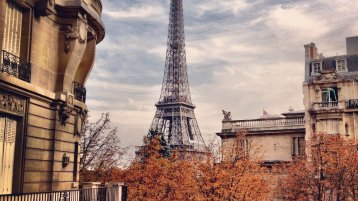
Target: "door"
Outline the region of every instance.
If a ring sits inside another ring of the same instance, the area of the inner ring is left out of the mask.
[[[13,169],[15,150],[15,142],[17,122],[15,119],[9,117],[1,116],[0,117],[0,179],[0,190],[0,194],[11,194],[12,192]]]

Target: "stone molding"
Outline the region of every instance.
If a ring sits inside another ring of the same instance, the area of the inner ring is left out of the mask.
[[[322,70],[320,75],[316,77],[313,78],[313,82],[314,84],[321,83],[325,83],[340,82],[344,80],[342,76],[338,74],[337,73],[335,70],[331,69],[325,69],[327,70]]]
[[[23,115],[24,113],[25,115],[25,106],[26,102],[23,98],[13,95],[4,92],[0,92],[0,109],[10,112]]]

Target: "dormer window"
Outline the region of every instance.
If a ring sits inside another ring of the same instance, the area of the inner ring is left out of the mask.
[[[336,62],[336,68],[337,72],[345,72],[347,71],[346,60],[347,59],[337,59]]]
[[[312,75],[314,75],[319,74],[322,69],[322,63],[320,62],[314,62],[312,65]]]

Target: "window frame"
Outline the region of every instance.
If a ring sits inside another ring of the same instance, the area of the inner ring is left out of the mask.
[[[347,59],[346,57],[338,57],[340,58],[336,58],[336,71],[339,72],[348,72]],[[341,61],[344,65],[344,68],[340,67],[342,68],[339,68],[339,64]]]
[[[319,75],[322,70],[323,61],[319,60],[321,61],[313,61],[311,65],[312,65],[311,75]],[[316,66],[316,65],[318,65],[318,70]]]
[[[338,102],[339,100],[338,88],[335,86],[331,87],[327,87],[321,88],[321,99],[322,103],[325,103]],[[324,98],[323,94],[327,94],[326,93],[330,94],[328,96],[329,100],[327,101],[324,100]],[[334,92],[334,96],[332,96],[332,92]],[[335,97],[335,99],[334,101],[332,97]]]

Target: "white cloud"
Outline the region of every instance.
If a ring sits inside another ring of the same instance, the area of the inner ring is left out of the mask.
[[[282,6],[276,6],[276,8],[271,11],[267,20],[267,24],[273,29],[277,32],[284,32],[284,34],[290,35],[295,37],[316,38],[320,37],[330,31],[328,24],[324,19],[320,19],[314,15],[313,16],[314,12],[310,12],[304,9],[304,7],[294,7],[286,9],[282,8]]]
[[[234,14],[238,13],[238,12],[246,9],[250,7],[251,4],[248,3],[244,0],[208,0],[203,3],[199,4],[197,8],[198,10],[199,15],[201,15],[208,12],[214,12],[212,11],[221,12],[231,12]]]
[[[110,17],[110,18],[118,20],[121,19],[135,18],[138,19],[157,19],[155,18],[163,19],[163,16],[165,16],[165,11],[163,7],[159,5],[143,5],[141,6],[134,6],[127,9],[115,9],[111,10],[109,9],[105,9],[103,10],[103,14]]]

